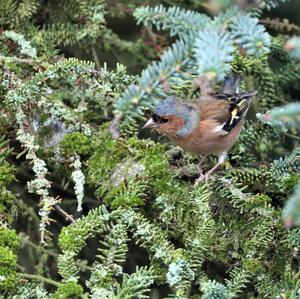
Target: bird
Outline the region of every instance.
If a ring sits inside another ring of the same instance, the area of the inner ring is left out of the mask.
[[[166,135],[171,141],[175,145],[179,146],[186,151],[203,156],[198,165],[200,175],[196,182],[205,181],[211,178],[212,173],[221,165],[225,162],[229,150],[238,138],[244,123],[247,112],[251,104],[253,97],[258,93],[255,91],[238,92],[241,77],[235,76],[225,78],[221,92],[202,95],[193,102],[185,102],[174,96],[168,97],[157,105],[148,121],[144,124],[143,128],[150,128],[161,134]],[[202,165],[208,155],[218,155],[218,162],[210,170],[203,174],[201,168]]]

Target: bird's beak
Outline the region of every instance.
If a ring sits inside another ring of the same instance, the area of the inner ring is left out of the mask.
[[[143,127],[143,129],[148,128],[152,128],[156,126],[156,123],[151,117],[145,124]]]

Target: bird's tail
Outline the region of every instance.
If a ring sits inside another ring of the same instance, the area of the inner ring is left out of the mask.
[[[230,76],[232,77],[228,77],[224,80],[222,89],[221,93],[229,94],[234,93],[238,93],[239,91],[239,87],[241,79],[241,77],[237,76]]]

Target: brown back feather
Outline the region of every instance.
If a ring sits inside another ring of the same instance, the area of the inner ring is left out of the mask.
[[[243,120],[246,114],[251,103],[252,97],[256,95],[256,91],[248,91],[246,92],[230,94],[232,93],[221,93],[210,96],[200,97],[197,101],[197,105],[199,109],[200,113],[200,117],[201,121],[208,119],[213,119],[224,125],[222,129],[226,133],[230,132],[239,122]]]
[[[217,121],[221,124],[225,122],[229,119],[230,115],[230,110],[229,112],[230,105],[228,101],[226,100],[218,100],[212,97],[204,96],[206,97],[200,97],[195,103],[195,104],[198,108],[200,112],[200,120],[202,121],[208,119],[212,119]]]

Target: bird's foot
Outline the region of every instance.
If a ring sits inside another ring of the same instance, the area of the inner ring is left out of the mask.
[[[200,177],[196,180],[195,185],[198,185],[200,181],[201,182],[206,182],[211,178],[211,174],[224,162],[218,162],[217,164],[206,173],[204,175],[202,174],[201,173]]]
[[[211,180],[211,174],[212,173],[208,172],[205,174],[201,174],[197,180],[195,182],[195,186],[196,186],[201,182],[207,182],[210,178]]]
[[[205,159],[206,161],[206,156],[203,156],[201,160],[198,162],[197,167],[198,171],[201,177],[203,175],[203,171],[202,167],[204,163]]]
[[[197,165],[197,168],[200,178],[203,174],[203,170],[201,166]]]

